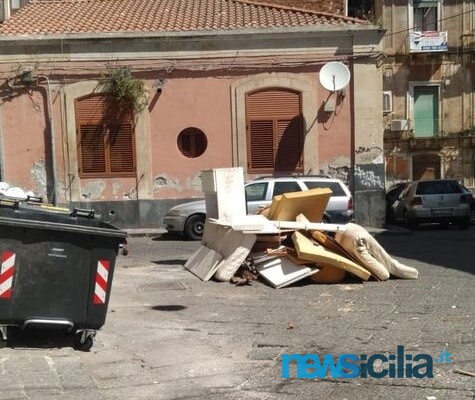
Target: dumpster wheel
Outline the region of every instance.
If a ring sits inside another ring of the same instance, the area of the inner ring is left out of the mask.
[[[92,347],[94,343],[94,339],[96,332],[97,331],[86,330],[76,331],[74,338],[74,348],[81,351],[89,351]]]

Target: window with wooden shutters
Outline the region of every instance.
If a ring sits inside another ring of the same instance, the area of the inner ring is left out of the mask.
[[[250,173],[299,172],[303,171],[303,120],[301,112],[300,92],[282,89],[267,89],[246,95],[248,169]]]
[[[101,94],[95,94],[75,100],[79,170],[80,177],[117,176],[135,176],[136,167],[133,116],[132,110],[125,109],[108,97]]]

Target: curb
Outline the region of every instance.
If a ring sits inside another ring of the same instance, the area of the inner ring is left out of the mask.
[[[137,229],[126,229],[124,230],[130,238],[131,237],[152,237],[161,235],[167,233],[167,230],[164,228],[141,228]]]

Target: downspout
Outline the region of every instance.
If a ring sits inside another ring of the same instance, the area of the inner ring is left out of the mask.
[[[55,133],[53,121],[51,91],[49,78],[44,75],[38,75],[37,80],[43,79],[46,80],[47,86],[46,97],[47,95],[47,109],[50,137],[51,162],[52,176],[53,189],[51,195],[51,202],[55,207],[57,204],[56,185],[57,181],[56,172],[56,154]]]

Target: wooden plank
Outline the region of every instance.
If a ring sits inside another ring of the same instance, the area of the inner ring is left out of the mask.
[[[321,222],[327,205],[332,193],[331,189],[325,188],[317,188],[306,191],[287,193],[283,194],[278,200],[274,198],[270,209],[268,218],[271,220],[290,221],[294,221],[299,214],[303,214],[310,222]],[[278,203],[273,207],[274,201]]]
[[[365,266],[354,256],[340,245],[335,239],[335,238],[329,235],[325,232],[320,231],[316,230],[310,230],[313,239],[323,246],[329,250],[349,259],[355,263],[365,268]],[[295,219],[299,222],[305,223],[309,222],[307,218],[301,214]]]
[[[365,281],[366,281],[370,278],[371,274],[368,270],[348,259],[325,248],[317,243],[315,243],[297,230],[292,236],[293,242],[299,258],[315,262],[319,266],[323,267],[328,266],[336,267],[344,270],[356,276]]]

